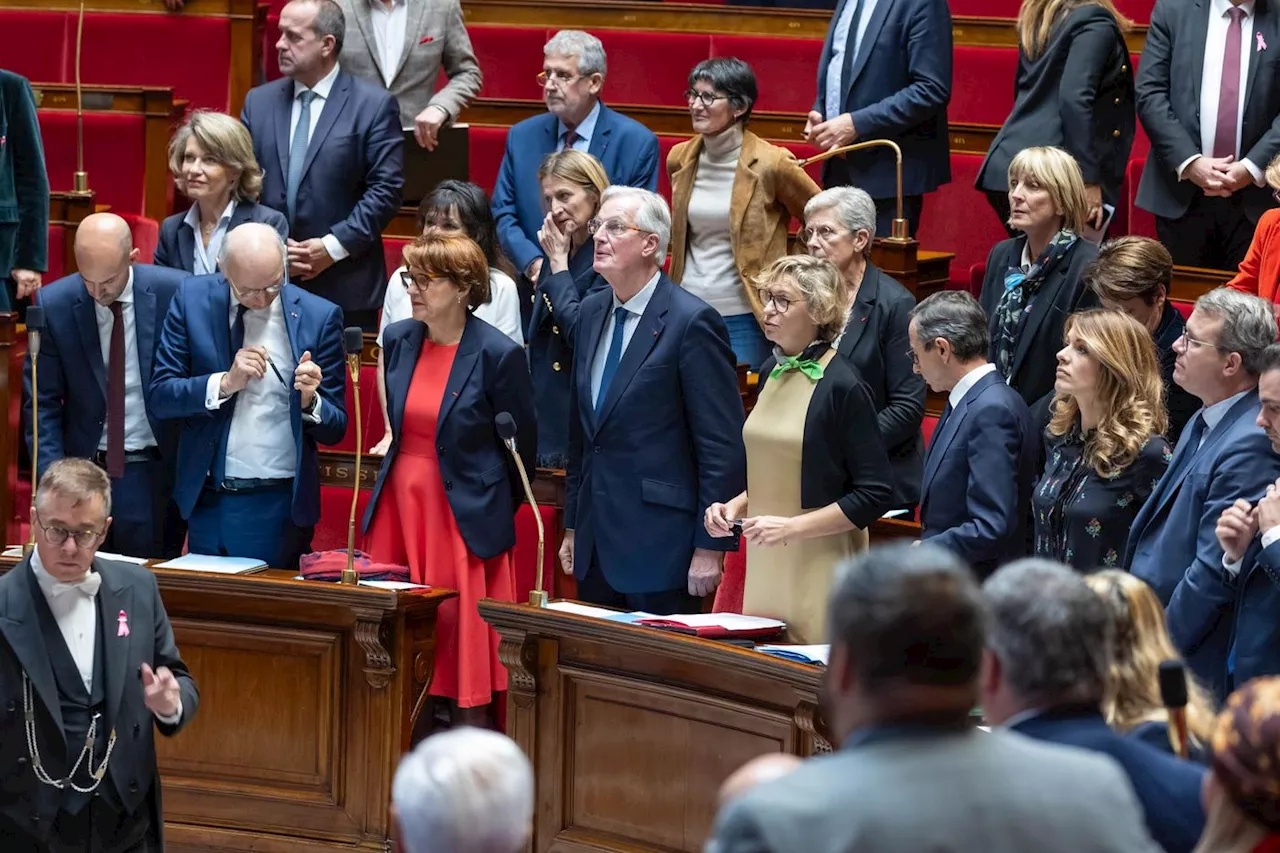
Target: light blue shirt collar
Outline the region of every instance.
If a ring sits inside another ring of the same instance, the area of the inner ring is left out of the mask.
[[[601,110],[601,103],[597,100],[592,109],[585,118],[574,130],[581,139],[581,143],[575,143],[574,148],[585,151],[589,149]],[[563,138],[569,129],[563,121],[557,120],[557,146]]]
[[[659,269],[640,291],[624,303],[618,299],[616,291],[613,296],[613,310],[622,307],[638,318],[642,316],[652,298],[661,275],[661,271]]]
[[[1206,437],[1220,422],[1233,405],[1247,394],[1251,393],[1255,389],[1248,389],[1202,409],[1201,414],[1206,428],[1204,433]]]
[[[199,228],[199,204],[192,203],[182,223],[192,229],[193,235],[193,273],[197,275],[211,274],[217,271],[217,258],[237,204],[233,197],[219,217],[207,248],[203,245]]]

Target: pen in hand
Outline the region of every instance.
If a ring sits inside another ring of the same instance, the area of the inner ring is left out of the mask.
[[[268,352],[264,348],[264,352],[266,352],[266,360],[272,371],[276,376],[282,385],[288,390],[290,389],[289,384],[285,382],[284,378]]]

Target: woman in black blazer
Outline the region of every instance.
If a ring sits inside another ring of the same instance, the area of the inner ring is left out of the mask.
[[[912,511],[919,500],[924,457],[921,427],[924,414],[926,388],[923,379],[913,371],[908,338],[909,313],[916,303],[910,292],[868,261],[876,222],[876,205],[865,191],[851,187],[833,187],[814,196],[805,206],[805,227],[800,236],[810,255],[829,259],[841,273],[849,314],[832,346],[853,365],[872,395],[879,431],[892,468],[893,507]]]
[[[256,202],[262,186],[262,172],[255,158],[249,132],[237,119],[223,113],[196,110],[175,135],[169,147],[169,165],[178,189],[193,202],[187,212],[169,216],[162,222],[154,261],[155,265],[184,270],[197,275],[215,273],[218,268],[217,256],[226,233],[245,222],[267,223],[286,239],[289,225],[284,214]]]
[[[515,513],[523,493],[518,471],[494,424],[503,412],[514,419],[517,446],[527,471],[533,469],[537,435],[532,388],[521,346],[469,311],[488,299],[489,272],[483,251],[470,238],[459,236],[427,236],[406,247],[403,281],[413,304],[413,319],[398,321],[384,331],[387,402],[393,435],[365,515],[366,549],[377,561],[408,565],[411,581],[458,590],[458,596],[439,610],[436,661],[430,692],[455,703],[454,724],[483,724],[493,692],[505,689],[506,675],[497,656],[498,636],[482,621],[475,604],[484,597],[514,600]]]
[[[1030,148],[1015,156],[1008,173],[1011,226],[1023,235],[995,244],[989,255],[979,300],[990,322],[990,361],[1033,410],[1038,425],[1048,423],[1048,404],[1054,389],[1058,350],[1062,347],[1065,318],[1072,312],[1098,304],[1085,284],[1084,273],[1098,253],[1098,246],[1078,237],[1088,208],[1080,170],[1070,155],[1058,148]]]
[[[1010,213],[1006,176],[1013,158],[1025,148],[1056,145],[1075,157],[1082,173],[1088,204],[1085,220],[1096,229],[1104,223],[1103,203],[1116,206],[1136,128],[1134,75],[1123,31],[1131,24],[1116,11],[1110,0],[1023,0],[1018,16],[1019,54],[1014,107],[993,142],[976,180],[976,187],[987,192],[990,203],[1007,227]]]

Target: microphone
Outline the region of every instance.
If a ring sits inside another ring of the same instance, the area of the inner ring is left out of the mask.
[[[1186,715],[1186,706],[1188,702],[1188,691],[1184,663],[1176,660],[1167,660],[1159,664],[1158,678],[1161,700],[1167,711],[1167,723],[1170,742],[1176,754],[1185,759],[1189,758],[1189,738]]]
[[[356,516],[361,479],[363,437],[360,398],[360,362],[364,344],[363,331],[360,327],[346,327],[343,332],[343,342],[347,368],[352,382],[356,430],[355,470],[352,497],[349,514],[347,553],[347,562],[341,577],[341,583],[347,585],[358,585],[359,577],[354,567]]]
[[[41,338],[45,325],[44,307],[35,303],[28,307],[26,314],[27,343],[31,369],[32,397],[31,501],[30,506],[31,515],[34,516],[38,481],[39,415],[38,358],[41,346]],[[23,545],[23,556],[28,558],[35,548],[35,525],[31,523],[28,539]]]
[[[497,414],[495,418],[495,427],[499,436],[507,448],[515,462],[528,503],[533,511],[538,535],[536,558],[536,586],[530,593],[529,604],[535,607],[547,607],[548,596],[543,586],[544,574],[545,528],[531,486],[525,467],[516,447],[517,424],[509,412],[504,411]]]
[[[891,236],[887,240],[898,243],[910,242],[909,223],[904,216],[903,201],[902,153],[898,144],[890,140],[876,139],[838,147],[799,161],[798,165],[802,168],[814,163],[823,161],[835,156],[874,147],[890,147],[896,156],[896,216],[891,225]]]

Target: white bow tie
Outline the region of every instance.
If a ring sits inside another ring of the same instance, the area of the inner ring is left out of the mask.
[[[101,575],[96,572],[90,572],[85,578],[77,582],[71,583],[55,582],[52,587],[51,596],[55,598],[70,592],[78,592],[92,599],[97,596],[101,583]]]

